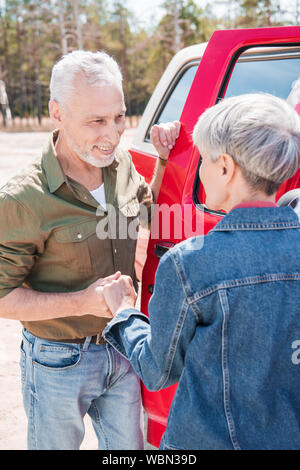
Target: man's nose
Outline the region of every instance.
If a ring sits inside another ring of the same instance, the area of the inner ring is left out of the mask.
[[[116,123],[110,123],[106,130],[106,136],[110,143],[114,145],[115,146],[119,144],[120,139],[120,135],[119,130]]]

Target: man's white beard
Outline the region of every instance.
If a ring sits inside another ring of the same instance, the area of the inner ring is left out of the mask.
[[[100,168],[106,167],[112,164],[114,160],[115,156],[115,151],[112,155],[105,157],[101,157],[95,158],[92,154],[92,152],[88,152],[84,154],[77,151],[76,153],[77,153],[81,160],[95,167]]]
[[[109,156],[97,157],[97,158],[93,156],[92,151],[88,151],[84,153],[83,153],[78,145],[69,137],[67,137],[68,144],[71,149],[76,153],[81,160],[95,167],[100,168],[106,167],[112,164],[114,160],[115,156],[115,152],[113,152],[113,154]]]

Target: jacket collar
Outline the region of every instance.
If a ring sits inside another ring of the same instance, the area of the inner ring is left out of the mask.
[[[300,228],[300,222],[296,213],[291,207],[279,207],[275,205],[266,207],[235,207],[225,216],[217,224],[210,232],[219,231],[246,230],[264,230],[277,229]]]

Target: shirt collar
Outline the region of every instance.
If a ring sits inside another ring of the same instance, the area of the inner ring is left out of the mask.
[[[272,202],[256,200],[252,201],[246,201],[235,206],[231,209],[241,208],[260,207],[278,207],[278,205],[276,203]]]
[[[45,172],[50,192],[53,193],[65,182],[67,182],[67,178],[62,169],[58,159],[55,148],[55,143],[58,137],[59,131],[55,130],[51,135],[47,147],[43,153],[42,160],[42,166]]]
[[[109,170],[113,170],[114,172],[117,168],[119,164],[119,161],[118,152],[116,149],[115,156],[115,157],[111,165],[107,167],[103,167],[106,168]]]

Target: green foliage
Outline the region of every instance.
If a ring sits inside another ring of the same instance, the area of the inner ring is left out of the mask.
[[[240,2],[238,2],[240,7],[240,15],[236,17],[235,22],[235,27],[255,27],[278,26],[284,24],[284,21],[282,21],[282,15],[283,11],[281,8],[279,0],[243,0]]]
[[[64,53],[81,47],[87,50],[104,50],[115,57],[121,67],[124,78],[124,90],[127,104],[128,114],[141,114],[160,76],[175,53],[180,49],[195,43],[207,41],[214,30],[220,27],[253,27],[283,24],[279,0],[228,0],[223,2],[228,12],[234,11],[233,17],[228,14],[225,18],[219,18],[214,12],[214,2],[207,2],[206,6],[200,7],[198,0],[162,0],[164,14],[156,26],[146,30],[138,26],[139,22],[132,12],[126,7],[126,1],[112,0],[51,0],[45,3],[38,0],[0,0],[0,80],[4,81],[13,117],[39,116],[39,120],[48,113],[49,83],[52,66]]]

